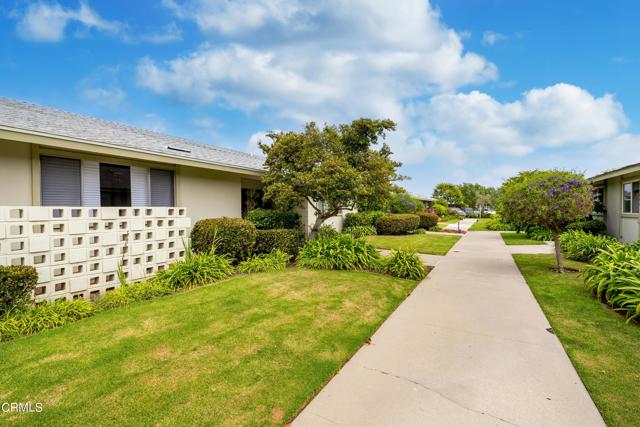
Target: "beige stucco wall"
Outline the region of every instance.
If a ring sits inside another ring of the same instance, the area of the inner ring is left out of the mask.
[[[305,203],[295,211],[300,214],[301,220],[301,225],[306,235],[309,235],[315,223],[316,218],[315,211],[308,203]],[[329,218],[323,222],[323,225],[331,225],[335,229],[340,232],[343,228],[344,219],[347,214],[354,211],[348,210],[344,210],[338,215]]]
[[[622,195],[621,179],[618,177],[607,180],[605,183],[605,208],[606,206],[605,220],[607,227],[607,233],[617,238],[621,239],[621,207],[622,203],[621,199]]]
[[[241,217],[241,177],[238,175],[189,167],[179,167],[176,175],[177,199],[177,205],[188,208],[189,215],[194,222],[200,219],[219,217]]]
[[[9,206],[27,206],[32,204],[31,145],[26,143],[14,142],[9,142],[0,140],[0,205]]]

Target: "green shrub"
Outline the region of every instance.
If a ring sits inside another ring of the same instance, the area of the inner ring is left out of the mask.
[[[432,227],[428,230],[426,231],[438,232],[442,230],[444,228],[440,227],[442,226],[436,225]]]
[[[490,220],[486,222],[486,226],[487,230],[494,231],[515,231],[515,227],[511,224],[503,222],[499,214],[495,214]]]
[[[387,257],[383,260],[384,271],[393,276],[403,278],[415,280],[422,280],[426,275],[426,271],[423,262],[415,252],[405,250],[401,250],[393,251],[391,255]]]
[[[174,292],[174,289],[170,288],[167,282],[153,278],[145,281],[129,284],[116,289],[105,294],[96,301],[96,305],[98,309],[102,310],[125,306],[133,302],[138,301],[151,299],[156,297],[170,294]]]
[[[390,214],[378,219],[375,225],[377,234],[382,235],[398,235],[407,234],[416,230],[420,224],[420,218],[418,215],[410,214]]]
[[[535,227],[529,227],[526,232],[527,238],[538,241],[552,241],[553,237],[551,230],[547,228],[543,227],[533,226]]]
[[[378,268],[380,258],[379,254],[374,246],[362,239],[355,239],[348,235],[337,235],[332,237],[318,239],[307,241],[301,250],[298,257],[298,264],[305,267],[320,269],[343,270],[364,270]]]
[[[31,293],[37,284],[38,275],[34,267],[28,266],[0,266],[0,315],[7,312],[13,308],[18,308],[29,303],[31,297]]]
[[[419,212],[415,214],[418,215],[420,219],[419,227],[427,230],[437,225],[439,218],[436,214],[428,212]]]
[[[560,242],[560,247],[569,259],[586,262],[590,261],[599,254],[601,250],[606,249],[611,246],[615,246],[620,245],[615,238],[609,236],[589,234],[581,230],[570,230],[561,234],[559,238]]]
[[[348,228],[356,226],[374,226],[377,219],[385,215],[385,213],[381,211],[370,211],[368,212],[361,212],[349,213],[345,215],[343,226],[344,228]]]
[[[292,212],[286,212],[275,210],[258,208],[248,212],[247,219],[253,223],[258,230],[285,229],[296,229],[300,227],[300,217],[298,213]]]
[[[70,301],[60,301],[53,303],[44,302],[30,308],[23,307],[5,312],[0,318],[0,341],[7,341],[23,335],[30,335],[42,331],[58,327],[92,315],[95,310],[95,305],[87,300],[81,299]]]
[[[598,220],[583,220],[571,223],[566,226],[566,230],[581,230],[588,233],[593,234],[604,234],[606,231],[606,223],[602,221]]]
[[[257,230],[254,251],[255,254],[262,254],[269,253],[273,250],[279,250],[293,256],[296,256],[304,240],[304,235],[300,229],[272,229],[270,230]]]
[[[189,255],[182,261],[177,261],[168,269],[157,273],[154,279],[173,291],[183,289],[201,286],[215,282],[228,277],[234,273],[234,269],[230,260],[226,255],[218,255],[211,251],[208,254],[203,252]]]
[[[601,301],[606,303],[615,309],[625,314],[629,321],[640,318],[640,251],[633,245],[614,244],[602,249],[598,255],[594,257],[591,264],[587,266],[583,273],[586,287]]]
[[[237,271],[241,273],[251,273],[266,272],[281,271],[285,270],[290,259],[291,259],[291,255],[282,251],[276,249],[267,254],[256,255],[240,263],[237,268]]]
[[[365,237],[371,235],[376,235],[376,228],[371,225],[362,225],[358,226],[352,226],[344,228],[342,232],[345,234],[348,234],[355,238]]]
[[[448,212],[448,210],[447,206],[440,204],[437,203],[433,205],[433,209],[436,214],[439,217],[443,217],[447,216]]]
[[[388,204],[388,208],[390,212],[395,213],[414,213],[419,210],[423,210],[424,206],[423,202],[413,197],[407,193],[395,193],[391,195]]]
[[[244,260],[252,253],[256,239],[256,228],[254,224],[247,220],[236,218],[216,218],[200,220],[196,222],[191,232],[191,244],[194,252],[209,253],[214,245],[216,253],[227,255],[237,262]]]
[[[316,237],[321,239],[334,237],[339,234],[338,232],[332,225],[328,224],[324,224],[319,227]]]

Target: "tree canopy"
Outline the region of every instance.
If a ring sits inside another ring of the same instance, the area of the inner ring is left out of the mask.
[[[448,206],[455,206],[457,207],[464,206],[464,201],[463,194],[461,190],[457,185],[450,183],[440,183],[435,186],[433,193],[433,196],[435,199],[445,201]]]
[[[563,272],[561,255],[559,245],[558,236],[563,226],[569,223],[588,216],[593,211],[593,194],[591,185],[586,181],[582,175],[571,172],[555,170],[545,171],[535,170],[521,173],[505,181],[500,189],[499,211],[504,221],[512,223],[524,223],[549,228],[552,232],[555,245],[558,271]]]
[[[317,215],[314,231],[327,219],[338,214],[341,210],[359,207],[376,208],[383,206],[393,188],[392,182],[403,178],[396,171],[401,164],[391,159],[392,152],[384,141],[378,150],[374,148],[386,136],[387,132],[395,130],[395,123],[389,119],[381,120],[362,118],[350,123],[320,128],[313,122],[307,124],[302,132],[268,133],[273,144],[259,143],[260,147],[265,154],[267,171],[263,178],[265,199],[273,201],[276,206],[282,209],[292,209],[307,201]]]

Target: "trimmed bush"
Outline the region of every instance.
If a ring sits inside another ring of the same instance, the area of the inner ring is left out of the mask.
[[[25,335],[30,335],[42,331],[58,327],[78,320],[93,315],[95,310],[95,305],[89,301],[84,299],[69,301],[60,301],[53,303],[41,303],[31,308],[14,309],[4,313],[0,318],[0,341],[7,341]]]
[[[511,224],[503,222],[499,214],[495,214],[490,220],[486,222],[486,226],[487,230],[494,231],[515,231],[515,227]]]
[[[270,230],[257,230],[254,251],[255,254],[267,254],[275,250],[279,250],[293,256],[296,256],[304,240],[304,236],[301,230],[297,229],[272,229]]]
[[[640,318],[640,252],[635,245],[623,245],[619,244],[610,246],[601,250],[599,254],[593,258],[592,264],[588,265],[584,271],[585,285],[599,300],[608,304],[616,310],[625,314],[629,321]]]
[[[327,238],[323,238],[307,241],[305,245],[300,252],[298,259],[298,264],[304,267],[319,269],[344,270],[362,270],[375,269],[379,267],[380,255],[374,246],[362,239],[355,239],[348,235],[340,234],[335,236]]]
[[[420,219],[419,227],[428,230],[436,226],[437,226],[439,218],[436,214],[428,212],[419,212],[415,214],[418,215]]]
[[[358,226],[353,226],[345,228],[341,231],[345,234],[348,234],[355,238],[365,237],[371,235],[376,235],[376,228],[371,225],[362,225]]]
[[[38,275],[34,267],[30,266],[0,266],[0,315],[9,311],[13,308],[18,308],[25,305],[30,302],[31,293],[37,284]]]
[[[410,214],[390,214],[378,219],[375,225],[377,234],[382,235],[400,235],[407,234],[416,230],[420,224],[420,218],[418,215]]]
[[[570,230],[561,234],[559,238],[561,248],[568,258],[579,261],[588,262],[597,256],[601,251],[611,246],[622,246],[615,238],[609,236],[589,234],[581,230]]]
[[[383,262],[384,271],[393,276],[407,279],[420,280],[426,276],[426,271],[422,261],[416,253],[405,250],[398,250],[393,252],[390,256],[385,258]]]
[[[447,206],[440,204],[437,203],[433,205],[433,209],[437,216],[438,215],[439,217],[443,217],[447,216],[448,212],[448,210]]]
[[[209,253],[214,246],[216,253],[230,256],[234,261],[239,262],[247,258],[253,251],[256,239],[256,228],[254,224],[247,220],[236,218],[214,218],[201,220],[196,222],[191,232],[191,244],[194,251],[202,253]]]
[[[286,269],[288,263],[291,258],[291,255],[282,251],[276,249],[267,254],[256,255],[241,263],[237,266],[237,271],[241,273],[250,273],[267,272],[282,271]]]
[[[339,234],[338,232],[332,225],[328,224],[324,224],[319,227],[317,234],[317,238],[329,238],[337,236]]]
[[[381,211],[370,211],[368,212],[361,212],[349,213],[345,215],[343,226],[345,228],[350,228],[356,226],[374,226],[377,219],[385,215],[385,213]]]
[[[300,217],[298,213],[292,212],[286,212],[268,209],[257,208],[249,212],[246,218],[255,225],[256,229],[260,230],[283,229],[296,229],[300,227]]]
[[[584,220],[571,223],[566,226],[566,230],[581,230],[587,233],[594,234],[604,234],[606,231],[606,223],[602,221],[598,220]]]
[[[160,282],[164,286],[173,291],[206,285],[228,277],[234,273],[234,269],[230,260],[226,255],[218,255],[212,251],[205,253],[188,254],[183,261],[177,261],[168,269],[157,273],[154,279]]]

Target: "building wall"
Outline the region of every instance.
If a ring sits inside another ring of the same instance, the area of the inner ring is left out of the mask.
[[[232,174],[189,167],[179,167],[176,180],[177,194],[177,204],[188,208],[190,216],[194,222],[204,218],[225,217],[241,217],[241,176]]]
[[[295,210],[301,215],[301,225],[303,228],[303,230],[307,236],[310,234],[315,223],[316,218],[315,211],[308,203],[303,204],[305,205]],[[338,231],[342,231],[343,227],[344,219],[347,214],[354,211],[349,210],[345,210],[338,215],[331,217],[324,221],[322,225],[330,225]]]
[[[17,206],[32,205],[32,187],[31,146],[30,144],[15,142],[0,141],[0,205]]]
[[[605,203],[606,209],[605,220],[607,227],[607,233],[619,239],[621,238],[621,226],[620,222],[621,218],[621,207],[622,203],[621,199],[622,195],[621,181],[619,177],[606,180],[605,189]]]

